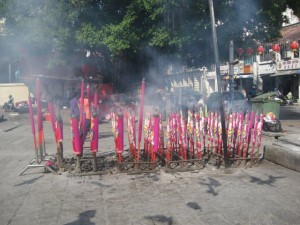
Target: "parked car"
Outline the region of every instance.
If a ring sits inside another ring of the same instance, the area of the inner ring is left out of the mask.
[[[224,92],[223,91],[224,103],[224,108],[225,112],[233,111],[236,112],[246,112],[249,108],[249,104],[243,93],[239,91],[235,91],[232,93],[228,91]],[[209,111],[219,111],[219,97],[220,97],[218,92],[215,92],[210,94],[206,101],[207,109]]]

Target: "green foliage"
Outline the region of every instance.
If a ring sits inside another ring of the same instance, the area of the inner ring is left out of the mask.
[[[48,66],[53,67],[60,64],[64,65],[68,64],[68,59],[75,51],[88,49],[94,52],[100,52],[105,62],[117,62],[121,60],[128,64],[135,64],[139,67],[147,67],[150,60],[156,60],[155,56],[147,55],[149,50],[170,59],[175,57],[180,59],[189,66],[198,66],[209,65],[213,62],[210,18],[207,0],[192,1],[176,0],[55,0],[48,1],[31,0],[1,0],[0,5],[1,17],[6,17],[5,30],[6,37],[0,37],[3,43],[11,42],[18,47],[25,47],[35,54],[59,52],[55,57],[51,57]],[[214,1],[214,5],[221,60],[226,60],[228,56],[228,46],[229,40],[233,40],[236,46],[243,47],[253,46],[260,42],[267,42],[280,37],[279,31],[282,24],[287,19],[280,14],[285,10],[286,5],[294,9],[296,16],[300,14],[300,1],[292,0],[227,0],[223,1]],[[105,64],[100,66],[105,69]]]

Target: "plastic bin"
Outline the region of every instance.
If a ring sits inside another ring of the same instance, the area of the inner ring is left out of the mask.
[[[279,120],[280,104],[273,99],[276,95],[276,92],[270,92],[258,96],[250,100],[252,104],[252,110],[255,112],[262,113],[264,114],[272,111]]]

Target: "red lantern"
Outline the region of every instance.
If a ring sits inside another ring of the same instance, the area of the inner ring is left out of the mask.
[[[257,49],[257,53],[260,55],[263,54],[264,50],[265,50],[263,46],[259,46]]]
[[[295,41],[294,41],[290,43],[290,47],[292,51],[297,51],[299,47],[299,43]]]
[[[241,55],[245,52],[244,51],[242,48],[238,48],[237,51],[238,54]]]
[[[280,51],[280,47],[279,44],[275,44],[272,46],[272,50],[275,52],[279,52]]]
[[[249,47],[246,51],[246,52],[248,55],[252,55],[254,51],[253,50],[253,49]]]

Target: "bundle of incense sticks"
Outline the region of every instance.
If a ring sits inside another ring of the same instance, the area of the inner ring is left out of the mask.
[[[123,123],[124,123],[122,114],[111,113],[112,133],[113,131],[114,137],[115,145],[115,149],[117,156],[118,160],[118,164],[122,162],[122,154],[124,150],[124,130]]]
[[[55,136],[57,143],[59,143],[63,141],[63,121],[60,113],[56,116],[55,125]]]
[[[255,113],[252,111],[250,111],[249,114],[249,122],[248,137],[248,146],[250,142],[251,141],[252,131],[254,123],[255,117]]]
[[[244,120],[244,125],[242,133],[242,156],[244,159],[247,155],[248,143],[248,138],[249,122],[248,124],[249,116],[247,112]]]
[[[173,113],[171,118],[171,135],[172,147],[173,151],[175,151],[178,155],[179,148],[179,144],[178,131],[178,127],[177,114],[175,113]]]
[[[83,151],[83,146],[82,141],[80,136],[79,123],[78,118],[76,116],[72,116],[74,117],[71,117],[71,131],[72,135],[73,153],[76,155],[81,155]]]
[[[37,110],[37,118],[38,136],[38,148],[40,152],[40,157],[43,158],[44,150],[45,152],[44,143],[44,135],[43,124],[42,113],[41,98],[41,94],[40,81],[41,80],[37,79],[36,84],[36,92]]]
[[[261,113],[260,118],[257,129],[257,150],[255,154],[257,156],[258,156],[260,147],[261,147],[262,136],[263,124],[264,114],[262,114]]]
[[[151,161],[155,161],[156,157],[156,153],[157,153],[159,149],[160,129],[160,116],[157,114],[156,114],[152,116],[153,120],[153,146],[151,154]]]
[[[214,117],[212,119],[212,136],[211,141],[212,151],[215,153],[217,153],[217,149],[218,137],[218,114],[216,113],[214,113]]]
[[[189,110],[188,112],[187,129],[187,141],[189,150],[189,154],[194,156],[194,129],[195,131],[194,122],[194,114],[193,112]]]
[[[118,144],[117,142],[118,138],[118,128],[117,130],[118,122],[116,113],[112,112],[110,117],[111,117],[112,132],[114,136],[115,148],[115,150],[117,150]]]
[[[238,126],[238,121],[237,112],[234,112],[232,115],[232,130],[233,134],[231,136],[231,140],[229,140],[232,144],[232,157],[236,154],[235,150],[236,140],[237,135],[237,131],[239,124]]]
[[[140,160],[140,150],[142,135],[142,127],[144,111],[144,102],[145,86],[145,79],[142,80],[141,88],[140,105],[139,116],[138,133],[138,145],[137,160]],[[145,143],[144,144],[145,146]]]
[[[207,139],[208,131],[208,117],[206,116],[207,117],[203,117],[201,120],[200,127],[200,131],[203,135],[203,149],[206,150],[206,144],[208,143]]]
[[[195,116],[195,128],[194,130],[196,146],[196,158],[198,158],[202,159],[201,138],[202,134],[201,136],[200,122],[201,124],[200,120],[200,116],[201,115],[197,114]]]
[[[183,152],[182,154],[184,159],[186,160],[187,158],[188,144],[187,127],[187,119],[182,115],[184,114],[181,114],[181,118],[182,134],[182,143],[183,149],[182,147]]]
[[[122,154],[124,150],[124,125],[123,114],[118,114],[117,117],[117,128],[118,130],[117,145],[118,143],[117,148],[117,152],[118,154]]]
[[[228,124],[227,137],[228,153],[230,157],[233,157],[232,143],[233,129],[233,116],[234,115],[230,114],[228,120]]]
[[[55,114],[55,110],[54,103],[49,101],[48,104],[48,111],[50,116],[50,120],[53,132],[55,133],[55,118],[56,118]]]
[[[79,121],[80,125],[80,129],[82,132],[85,126],[84,122],[82,121],[85,119],[84,110],[84,84],[85,86],[84,80],[82,80],[81,85],[80,103],[80,119]]]
[[[203,143],[201,149],[201,157],[203,157],[203,155],[206,145],[207,141],[206,143],[207,127],[207,117],[203,117],[205,116],[201,117],[200,118],[200,142]]]
[[[148,150],[147,155],[148,153],[148,157],[151,161],[153,150],[154,152],[154,119],[153,115],[150,115],[149,126],[149,130],[147,139],[148,143]]]
[[[99,124],[99,117],[97,109],[98,109],[98,94],[96,91],[94,94],[93,108],[92,112],[93,111],[91,119],[91,126],[90,143],[90,150],[92,153],[96,153],[98,150],[98,142]]]
[[[202,158],[205,149],[219,155],[223,154],[223,147],[222,130],[220,114],[215,112],[211,112],[206,116],[201,117],[201,113],[196,113],[189,111],[187,119],[183,116],[182,112],[169,114],[167,122],[166,139],[166,154],[167,160],[171,160],[172,156],[172,152],[176,153],[184,160],[195,158]],[[244,112],[226,114],[225,129],[226,127],[228,155],[229,157],[248,158],[258,154],[261,143],[261,134],[264,115],[255,115],[254,112],[247,112],[244,119]],[[144,149],[146,155],[153,161],[156,158],[154,154],[158,152],[163,156],[164,142],[164,130],[162,124],[162,117],[158,114],[151,115],[146,114],[144,124]],[[128,139],[131,147],[129,148],[136,150],[135,135],[135,126],[134,116],[128,114],[127,122],[128,130]],[[121,128],[118,126],[119,122],[118,117],[114,114],[112,117],[113,130],[117,138]],[[119,140],[120,139],[116,138],[116,149],[121,150]],[[250,155],[249,148],[251,144],[252,150]],[[257,146],[257,151],[255,154],[255,146]]]
[[[222,136],[222,128],[221,123],[220,116],[218,113],[218,117],[216,118],[218,118],[217,122],[218,126],[218,134],[217,138],[218,136],[217,143],[217,151],[219,155],[223,153],[222,148],[223,143]]]
[[[214,114],[215,113],[211,112],[208,117],[208,150],[213,150],[212,146],[213,138],[213,129],[214,121],[213,123]]]
[[[59,147],[59,143],[62,142],[63,138],[63,122],[60,115],[56,116],[54,103],[50,102],[48,102],[48,109],[50,116],[50,120],[52,127],[52,128],[54,135],[57,146],[58,147]]]
[[[150,114],[147,113],[145,116],[144,127],[144,151],[146,155],[148,155],[150,150],[151,140],[151,136],[150,138],[151,132],[151,118]]]
[[[176,114],[177,131],[178,147],[178,156],[179,154],[182,158],[183,154],[183,143],[182,134],[183,130],[182,132],[181,118],[180,114]]]
[[[130,151],[134,159],[135,157],[136,159],[136,141],[135,124],[135,115],[130,113],[128,114],[127,115],[127,123],[128,135],[128,139]]]
[[[212,146],[214,146],[214,153],[218,153],[218,148],[219,132],[219,117],[218,113],[215,113],[214,121],[213,138],[213,142]]]
[[[160,154],[162,155],[163,154],[164,146],[164,134],[163,123],[162,116],[163,115],[159,114],[159,149],[158,149]]]
[[[237,153],[238,157],[241,157],[241,152],[242,136],[242,131],[244,119],[243,118],[243,113],[239,113],[239,123],[238,121],[239,126],[237,130],[237,138],[236,136],[237,142],[236,140],[237,144]]]
[[[167,121],[166,132],[166,160],[169,161],[171,160],[171,153],[172,147],[171,134],[172,136],[171,131],[171,116],[170,116]]]
[[[259,119],[260,118],[258,114],[256,114],[255,117],[254,126],[252,130],[252,146],[251,157],[254,157],[255,146],[257,138],[257,131],[258,127]]]

